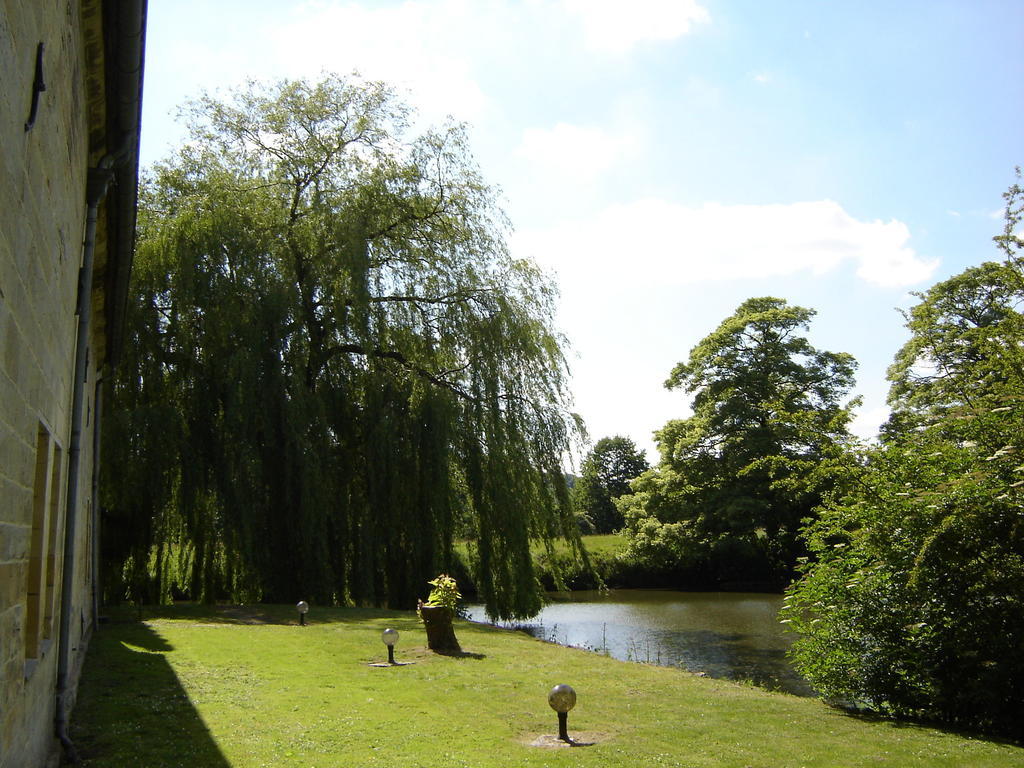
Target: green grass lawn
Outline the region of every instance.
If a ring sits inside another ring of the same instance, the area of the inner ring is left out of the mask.
[[[694,676],[675,669],[634,664],[540,642],[519,633],[459,622],[456,631],[467,655],[453,658],[429,653],[416,613],[312,608],[307,626],[299,627],[292,607],[204,608],[189,606],[145,611],[141,623],[133,613],[117,614],[92,639],[71,728],[85,766],[224,768],[376,766],[471,767],[506,766],[856,766],[1024,766],[1024,749],[935,729],[850,716],[816,701]],[[557,733],[557,719],[546,703],[547,691],[558,682],[575,686],[579,702],[569,717],[569,734],[592,746],[552,749],[530,746],[539,737]],[[379,633],[389,625],[402,632],[395,655],[408,666],[377,668],[368,663],[387,659]]]
[[[622,535],[615,533],[611,534],[599,534],[585,535],[581,537],[585,548],[590,555],[611,557],[625,550],[626,543]],[[531,554],[535,557],[546,555],[548,551],[541,541],[534,541],[531,545]],[[556,554],[568,554],[569,546],[565,540],[555,539],[554,546]],[[455,549],[461,556],[466,557],[468,553],[468,548],[465,540],[455,544]]]
[[[585,548],[591,556],[601,556],[608,557],[613,556],[625,550],[625,538],[619,534],[592,534],[581,536]],[[566,554],[569,550],[567,543],[560,539],[555,542],[555,554]],[[542,543],[537,542],[531,547],[531,551],[534,556],[546,554],[546,550]]]

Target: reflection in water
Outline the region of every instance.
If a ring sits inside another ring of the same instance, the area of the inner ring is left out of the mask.
[[[776,618],[783,599],[777,595],[738,593],[694,593],[654,590],[614,590],[608,593],[578,592],[553,595],[553,601],[529,623],[515,625],[542,639],[605,653],[620,659],[680,667],[712,677],[751,681],[756,685],[806,696],[815,695],[806,682],[795,673],[785,656],[792,641]],[[469,606],[472,620],[487,621],[482,606]]]

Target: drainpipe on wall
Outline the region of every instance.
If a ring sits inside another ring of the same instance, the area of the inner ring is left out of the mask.
[[[73,389],[64,539],[58,663],[56,720],[57,734],[70,760],[77,765],[78,759],[74,746],[67,733],[70,658],[71,654],[70,642],[75,576],[75,544],[79,513],[78,492],[83,420],[88,372],[89,334],[92,310],[92,285],[98,210],[113,178],[116,164],[127,148],[132,146],[130,138],[118,152],[108,154],[89,172],[87,187],[87,212],[82,264],[79,274],[77,308],[78,321]]]
[[[100,590],[100,549],[99,490],[101,459],[101,433],[103,397],[103,378],[98,376],[94,386],[93,405],[93,418],[95,426],[93,432],[93,465],[91,491],[91,509],[92,553],[91,564],[92,614],[94,622],[99,620]]]
[[[88,174],[86,196],[87,211],[82,267],[80,272],[77,314],[79,318],[76,343],[65,523],[55,717],[56,734],[72,762],[79,763],[76,751],[68,733],[69,711],[74,699],[74,686],[71,679],[72,654],[74,650],[70,646],[75,578],[75,542],[79,520],[79,483],[83,414],[86,397],[89,334],[92,306],[92,286],[96,235],[99,207],[114,180],[115,169],[123,164],[126,168],[119,176],[118,205],[125,208],[116,236],[130,250],[119,290],[127,291],[127,273],[130,269],[135,210],[135,185],[137,181],[137,142],[140,125],[145,33],[148,0],[104,0],[103,9],[108,75],[108,146],[119,146],[117,150],[109,153]],[[93,429],[95,440],[99,437],[99,382],[96,382]],[[97,535],[97,509],[94,486],[92,493],[93,535]],[[97,588],[96,558],[90,566],[94,573],[93,590]],[[91,597],[94,610],[99,598],[95,590]],[[93,553],[99,548],[94,538]]]

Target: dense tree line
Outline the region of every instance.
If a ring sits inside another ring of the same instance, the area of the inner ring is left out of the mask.
[[[798,669],[825,695],[895,714],[922,717],[1019,737],[1024,717],[1024,375],[1024,265],[1018,233],[1024,195],[1017,184],[1007,194],[1006,232],[996,239],[1005,259],[972,267],[918,295],[918,304],[905,316],[911,335],[889,370],[891,415],[880,446],[861,451],[807,533],[812,556],[801,579],[788,591],[786,619],[801,635],[794,652]]]
[[[753,588],[781,588],[788,583],[803,545],[798,537],[802,520],[810,515],[832,483],[829,467],[842,460],[850,439],[848,428],[854,401],[842,402],[853,383],[854,361],[848,354],[817,350],[802,334],[815,313],[775,297],[748,299],[690,352],[688,360],[676,366],[666,384],[669,389],[682,388],[693,395],[691,418],[671,421],[655,434],[662,461],[632,484],[633,494],[619,498],[631,556],[668,575],[670,582],[687,588],[734,584]]]
[[[581,469],[581,474],[575,481],[572,491],[573,501],[582,532],[606,534],[621,530],[624,520],[614,501],[630,492],[630,482],[648,469],[649,465],[646,458],[632,440],[621,435],[599,439],[584,459]]]
[[[469,157],[463,127],[454,124],[411,137],[408,111],[383,84],[329,76],[318,83],[251,84],[224,101],[206,97],[191,105],[191,139],[174,157],[154,167],[142,185],[125,358],[113,382],[104,452],[105,558],[113,566],[109,594],[156,600],[178,592],[196,599],[350,602],[412,607],[428,579],[453,566],[452,543],[457,535],[471,539],[476,586],[494,616],[531,616],[541,601],[530,555],[530,539],[578,538],[561,464],[580,427],[569,412],[561,338],[551,329],[555,290],[533,264],[511,258],[504,243],[505,220]]]
[[[861,446],[847,432],[853,402],[841,402],[853,382],[854,361],[847,355],[816,351],[801,334],[814,312],[771,298],[750,299],[692,350],[665,384],[692,393],[693,417],[672,421],[656,434],[662,461],[631,483],[632,493],[620,496],[629,555],[654,578],[685,588],[789,584],[783,618],[799,635],[792,654],[797,668],[825,697],[891,714],[934,720],[1015,737],[1024,719],[1024,309],[1024,258],[1018,229],[1024,214],[1024,192],[1017,183],[1006,194],[1006,227],[996,240],[1004,259],[972,267],[922,292],[904,318],[911,335],[889,370],[891,415],[877,445]]]

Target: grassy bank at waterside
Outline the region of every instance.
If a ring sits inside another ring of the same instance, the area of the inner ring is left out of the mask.
[[[416,613],[312,607],[303,627],[291,606],[217,607],[179,606],[113,614],[92,640],[71,731],[84,765],[95,768],[120,766],[224,768],[375,766],[448,768],[458,766],[772,766],[1011,766],[1024,764],[1024,748],[930,728],[851,716],[817,701],[699,677],[674,669],[621,662],[596,654],[540,642],[519,633],[459,621],[456,630],[465,653],[446,657],[429,652]],[[552,748],[558,720],[547,704],[547,691],[560,682],[574,686],[579,702],[568,718],[568,734],[586,746]],[[370,666],[388,658],[380,633],[389,626],[401,632],[395,656],[404,666]]]
[[[592,567],[589,571],[563,540],[555,540],[552,553],[540,542],[535,542],[531,549],[538,579],[547,591],[558,591],[562,585],[569,590],[592,590],[603,586],[629,588],[660,587],[679,587],[670,576],[653,570],[625,556],[626,544],[625,538],[618,534],[583,535],[582,541]],[[473,597],[477,594],[471,576],[473,569],[470,565],[470,547],[464,541],[456,546],[457,563],[453,571],[464,596]]]

